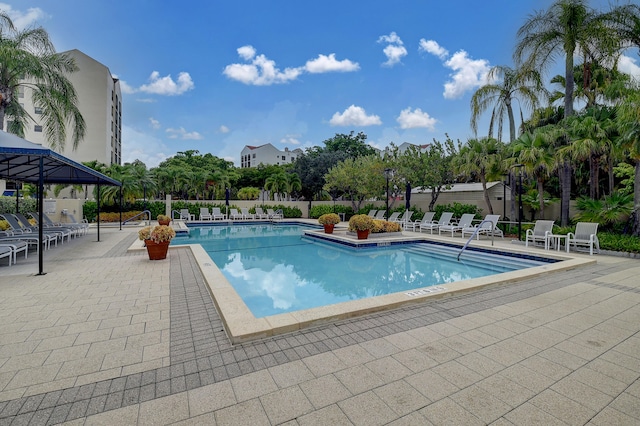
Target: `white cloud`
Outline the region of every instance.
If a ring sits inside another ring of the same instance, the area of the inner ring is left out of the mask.
[[[42,9],[35,7],[27,8],[26,12],[19,10],[14,10],[11,5],[4,3],[0,3],[0,9],[9,16],[17,30],[23,30],[35,24],[38,20],[50,17]]]
[[[161,126],[159,121],[151,117],[149,119],[151,127],[154,129],[159,129]]]
[[[389,44],[383,49],[383,52],[387,58],[387,61],[382,65],[390,67],[400,62],[402,58],[408,54],[407,50],[403,45],[403,43],[399,36],[394,32],[392,32],[388,35],[380,36],[377,42],[380,43],[385,43]]]
[[[378,125],[382,124],[379,116],[375,115],[367,115],[365,111],[362,107],[351,105],[342,113],[336,112],[332,117],[329,123],[333,126],[363,126]]]
[[[307,61],[304,68],[307,72],[312,73],[341,72],[350,72],[359,70],[359,64],[346,59],[339,61],[335,59],[335,54],[333,53],[328,56],[321,54],[316,59]]]
[[[423,51],[434,55],[443,60],[446,59],[449,54],[449,52],[438,44],[436,41],[430,40],[425,40],[424,38],[419,41],[419,51]]]
[[[119,80],[121,92],[124,94],[132,94],[136,92],[136,89],[129,85],[123,80]]]
[[[622,55],[619,59],[618,63],[618,67],[619,71],[632,76],[635,80],[640,81],[640,66],[638,66],[635,59],[628,56]]]
[[[435,130],[435,125],[437,120],[430,116],[427,112],[423,112],[420,108],[416,108],[413,112],[409,106],[408,108],[402,110],[397,120],[400,125],[401,129],[422,128],[427,128],[431,130]]]
[[[296,134],[297,135],[287,135],[279,141],[283,144],[300,145],[301,143],[298,138],[301,136]]]
[[[123,128],[123,141],[122,145],[123,153],[122,161],[130,163],[137,160],[143,161],[148,168],[156,167],[169,156],[169,149],[158,139],[145,132],[140,132],[126,125]]]
[[[481,86],[487,84],[488,80],[487,76],[491,67],[488,61],[483,59],[474,60],[470,59],[464,50],[460,50],[452,55],[443,65],[455,71],[451,76],[451,80],[445,83],[444,97],[448,99],[455,99],[461,97],[465,92]]]
[[[238,54],[241,58],[245,60],[249,60],[255,57],[256,53],[256,49],[252,46],[251,45],[247,45],[241,47],[237,49]]]
[[[167,128],[166,131],[167,137],[171,139],[194,140],[200,140],[204,138],[197,132],[188,132],[182,127],[177,129],[171,128]]]
[[[229,133],[230,131],[230,130],[227,126],[223,125],[221,125],[218,130],[219,133]]]
[[[177,82],[172,79],[171,74],[161,78],[159,72],[153,71],[149,78],[150,83],[145,85],[140,86],[139,91],[146,93],[171,96],[176,95],[180,95],[194,88],[194,84],[188,72],[179,72]]]

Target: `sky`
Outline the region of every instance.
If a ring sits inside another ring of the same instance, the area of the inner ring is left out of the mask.
[[[240,153],[244,146],[270,143],[282,150],[319,146],[337,134],[365,133],[369,144],[380,149],[405,142],[422,145],[449,137],[464,142],[474,136],[470,127],[470,99],[476,89],[487,82],[488,69],[498,64],[513,67],[512,55],[518,29],[531,14],[548,8],[553,0],[474,0],[322,1],[260,0],[159,2],[150,0],[106,1],[68,0],[27,0],[0,2],[0,10],[5,11],[19,28],[41,26],[47,30],[58,52],[78,49],[106,66],[120,80],[123,97],[123,162],[141,160],[150,168],[181,151],[197,150],[240,164]],[[640,58],[635,51],[624,57],[620,64],[621,70],[640,77]],[[487,135],[489,112],[479,121],[479,136]],[[591,0],[590,5],[598,10],[608,10],[608,0]],[[559,65],[547,77],[563,72]]]

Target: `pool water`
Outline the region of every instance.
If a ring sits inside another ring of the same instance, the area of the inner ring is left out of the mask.
[[[305,226],[280,224],[255,224],[251,225],[217,225],[190,228],[190,236],[173,238],[172,244],[201,244],[256,318],[333,304],[342,302],[422,288],[540,265],[540,261],[516,258],[466,251],[460,261],[455,260],[459,249],[426,243],[406,244],[356,249],[303,237]]]

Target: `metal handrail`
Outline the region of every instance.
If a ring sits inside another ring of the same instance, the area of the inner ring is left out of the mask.
[[[177,214],[178,215],[178,219],[182,219],[181,213],[180,212],[176,210],[172,210],[171,213],[172,220],[173,219],[175,219],[174,214]]]
[[[151,214],[150,210],[145,210],[140,213],[122,222],[123,225],[132,220],[141,216],[145,214],[148,214],[148,221],[150,224],[151,218]]]
[[[478,225],[468,240],[460,251],[457,256],[457,260],[459,261],[460,260],[460,256],[462,253],[468,246],[473,239],[477,234],[481,228],[482,223],[491,223],[493,227],[494,226],[496,225],[490,220],[482,220]],[[491,234],[491,244],[493,247],[494,243],[494,234],[493,229],[492,227]]]

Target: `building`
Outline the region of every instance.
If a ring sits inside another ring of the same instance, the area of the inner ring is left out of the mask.
[[[78,50],[63,52],[69,55],[75,60],[78,70],[68,76],[76,91],[78,101],[77,105],[85,121],[86,127],[86,133],[84,138],[78,145],[77,149],[73,151],[72,132],[68,129],[68,135],[64,150],[59,153],[77,162],[98,161],[107,165],[116,164],[121,164],[122,154],[122,98],[119,80],[113,77],[109,69],[104,65]],[[41,109],[34,104],[31,97],[30,89],[26,88],[19,93],[20,102],[36,123],[29,122],[25,132],[25,139],[44,146],[48,146],[40,119]],[[6,189],[14,189],[16,185],[12,182],[7,182]],[[0,190],[5,190],[5,182],[0,181]]]
[[[269,143],[258,146],[254,146],[246,145],[241,152],[241,168],[257,167],[259,164],[268,165],[281,165],[293,163],[297,157],[303,154],[303,151],[299,148],[290,151],[286,146],[283,152]]]

